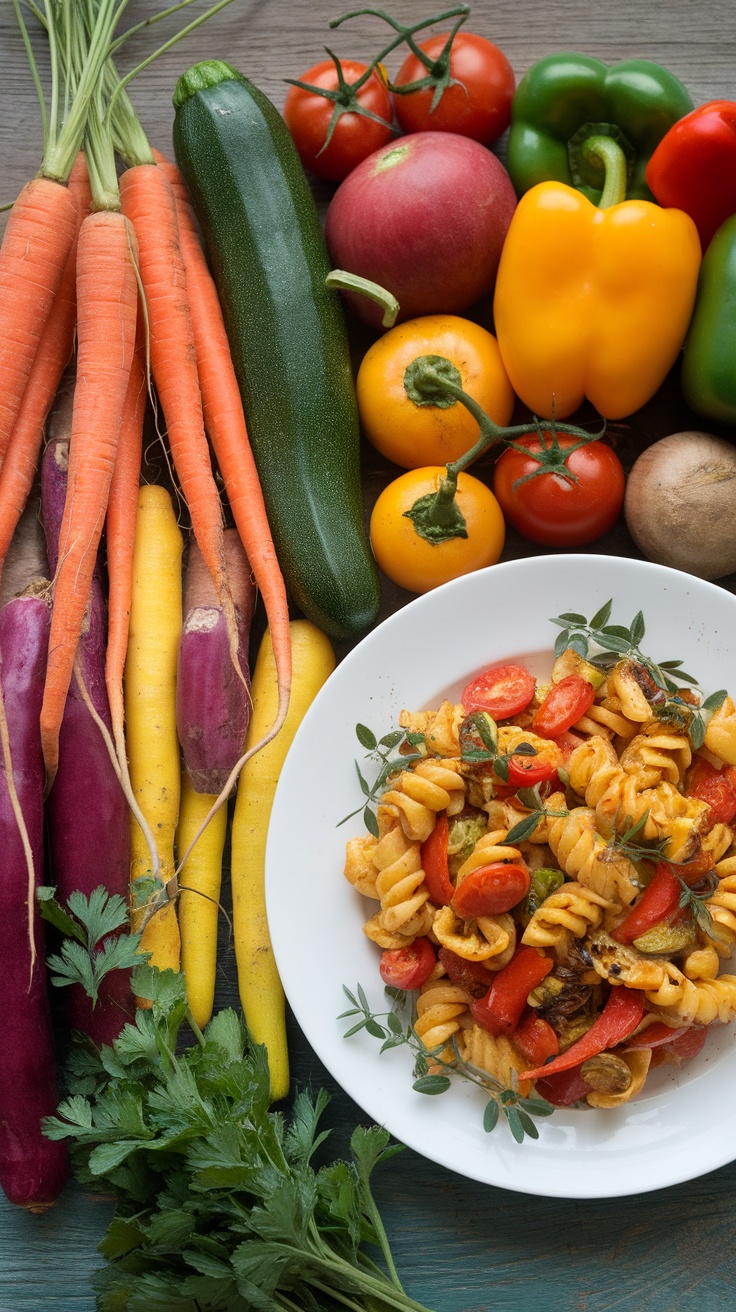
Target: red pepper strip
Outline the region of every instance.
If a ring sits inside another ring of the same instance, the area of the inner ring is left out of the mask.
[[[629,989],[624,986],[614,986],[603,1010],[588,1031],[562,1055],[543,1066],[520,1073],[519,1079],[532,1081],[568,1070],[583,1063],[592,1057],[621,1043],[640,1023],[645,1013],[644,995],[641,991]]]
[[[480,1026],[496,1036],[503,1034],[509,1035],[515,1030],[525,1006],[529,992],[537,986],[553,968],[553,960],[541,955],[534,947],[520,947],[508,964],[496,974],[492,985],[485,997],[474,1001],[470,1008],[472,1015]]]
[[[708,828],[718,823],[730,825],[736,817],[736,768],[729,766],[717,769],[703,758],[699,758],[689,775],[684,794],[707,802],[711,809]]]
[[[449,876],[448,851],[449,825],[447,814],[443,812],[438,815],[433,831],[421,846],[421,864],[431,901],[437,906],[448,906],[455,891]]]
[[[536,1081],[536,1093],[555,1106],[562,1107],[570,1106],[586,1097],[591,1090],[591,1085],[582,1078],[579,1065],[569,1070]]]
[[[525,1060],[540,1065],[559,1053],[559,1040],[557,1034],[548,1022],[536,1014],[533,1008],[529,1006],[511,1037],[513,1045]]]
[[[674,872],[665,863],[657,864],[654,876],[635,905],[619,926],[612,931],[612,937],[622,944],[629,944],[656,925],[671,918],[677,910],[682,892],[681,884]]]
[[[674,124],[661,140],[650,158],[646,171],[646,181],[661,206],[685,210],[695,221],[704,251],[722,223],[736,211],[736,103],[728,100],[718,100],[703,104]]]
[[[666,1025],[662,1022],[654,1022],[638,1034],[632,1036],[624,1046],[624,1051],[638,1050],[644,1048],[657,1048],[663,1044],[672,1042],[677,1036],[685,1032],[691,1027],[689,1026],[679,1030]]]

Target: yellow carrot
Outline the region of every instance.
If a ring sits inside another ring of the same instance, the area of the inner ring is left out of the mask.
[[[227,808],[222,807],[215,814],[189,854],[179,876],[179,921],[181,936],[181,964],[185,974],[188,1004],[196,1023],[203,1029],[212,1015],[215,985],[218,914],[223,854],[227,827]],[[196,792],[185,769],[181,776],[181,800],[177,838],[177,849],[181,854],[188,848],[215,800],[215,796]]]
[[[160,864],[160,878],[165,884],[174,874],[174,842],[179,810],[180,772],[175,709],[177,652],[182,623],[182,586],[181,563],[183,542],[169,493],[162,487],[150,486],[140,488],[134,550],[132,595],[128,649],[125,668],[125,704],[130,774],[133,792],[155,838]],[[150,919],[143,932],[142,950],[152,953],[152,963],[161,968],[179,969],[180,941],[175,905],[170,901]],[[149,847],[135,818],[131,821],[131,879],[134,887],[136,879],[153,874]],[[141,921],[141,910],[133,907],[133,928]]]
[[[277,737],[246,763],[240,776],[232,829],[232,885],[234,934],[240,997],[251,1039],[266,1046],[269,1060],[272,1099],[276,1100],[288,1094],[289,1070],[285,1026],[284,994],[275,964],[266,917],[264,881],[266,838],[275,790],[285,757],[305,712],[335,666],[335,657],[327,637],[311,623],[301,620],[290,624],[293,662],[291,697],[286,720]],[[252,682],[253,708],[246,745],[259,741],[274,719],[278,703],[278,684],[270,632],[266,632],[259,651]]]

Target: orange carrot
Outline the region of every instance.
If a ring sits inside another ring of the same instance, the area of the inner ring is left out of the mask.
[[[231,510],[267,612],[279,686],[279,718],[286,713],[290,694],[292,658],[288,608],[285,585],[275,552],[258,475],[247,433],[240,392],[233,366],[217,291],[198,238],[196,223],[184,180],[176,165],[154,148],[154,157],[167,176],[174,192],[195,342],[198,373],[203,403],[205,423],[225,485]]]
[[[174,194],[165,174],[156,164],[140,164],[126,170],[120,180],[122,210],[134,226],[139,245],[141,278],[148,311],[152,372],[165,416],[173,462],[190,515],[194,534],[212,577],[227,621],[231,655],[237,670],[238,626],[227,576],[224,548],[222,507],[212,471],[209,448],[205,431],[194,339],[180,244]]]
[[[14,425],[5,459],[0,470],[0,571],[4,562],[11,539],[25,507],[35,475],[45,424],[65,368],[73,354],[76,319],[76,262],[77,238],[75,234],[57,294],[42,333],[18,414]],[[69,188],[77,203],[77,231],[90,206],[90,189],[84,154],[80,152],[70,177]]]
[[[106,683],[111,712],[113,735],[119,754],[124,754],[124,712],[123,677],[128,641],[133,575],[133,559],[142,452],[142,433],[147,397],[144,344],[139,316],[139,330],[124,405],[106,520],[107,561],[109,585],[108,603],[109,617],[106,663]]]
[[[41,722],[42,743],[48,786],[52,784],[58,763],[58,736],[107,507],[123,406],[129,382],[135,342],[138,291],[134,261],[135,236],[129,223],[119,213],[105,211],[88,215],[80,229],[77,259],[77,301],[78,335],[77,372],[72,422],[69,483],[60,539],[59,561],[54,582],[54,600]]]
[[[27,385],[42,333],[58,291],[77,230],[77,204],[74,194],[64,185],[44,177],[36,177],[24,187],[12,208],[0,251],[0,462],[4,458]]]

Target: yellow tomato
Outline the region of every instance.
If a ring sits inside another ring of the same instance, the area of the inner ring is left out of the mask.
[[[505,537],[504,519],[498,502],[490,489],[473,476],[463,473],[458,476],[456,502],[466,522],[467,538],[456,536],[440,542],[429,541],[418,533],[413,522],[406,514],[421,497],[437,492],[447,472],[443,466],[429,466],[409,472],[394,480],[378,497],[372,513],[370,527],[371,543],[378,565],[391,580],[411,592],[422,593],[459,576],[496,563],[502,553]]]
[[[412,361],[422,356],[440,356],[452,362],[459,374],[458,385],[480,404],[493,421],[502,426],[509,424],[514,405],[514,395],[503,366],[496,340],[486,329],[458,316],[440,314],[416,318],[391,329],[368,350],[360,366],[357,379],[358,404],[362,426],[371,443],[390,460],[407,469],[455,461],[478,440],[478,424],[460,402],[452,400],[446,407],[412,401],[405,388],[405,373]]]

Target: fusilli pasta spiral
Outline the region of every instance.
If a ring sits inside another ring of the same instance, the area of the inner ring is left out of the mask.
[[[547,897],[534,913],[522,936],[522,944],[535,947],[553,947],[558,957],[566,957],[571,939],[584,937],[591,929],[599,926],[604,910],[612,910],[615,904],[576,882],[568,882]]]

